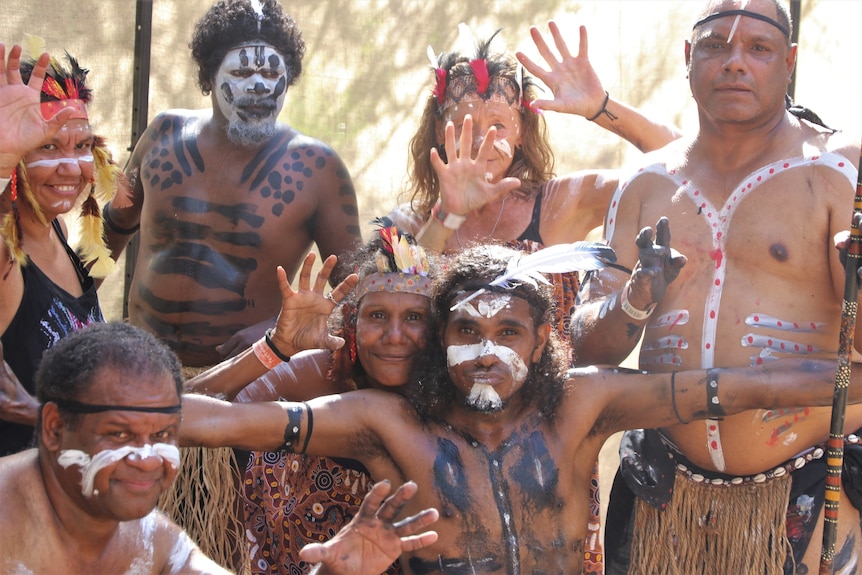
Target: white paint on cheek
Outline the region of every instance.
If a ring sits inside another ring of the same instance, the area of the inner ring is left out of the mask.
[[[505,346],[499,346],[487,340],[483,340],[481,343],[447,347],[447,366],[452,367],[468,361],[473,361],[488,355],[494,355],[503,363],[507,365],[514,381],[519,384],[525,381],[528,372],[528,368],[521,357],[513,350]]]
[[[69,157],[49,159],[37,160],[26,164],[27,168],[41,167],[52,168],[56,168],[63,164],[73,165],[81,163],[93,163],[94,161],[92,154],[76,157]]]
[[[508,141],[503,139],[504,140],[496,140],[494,143],[494,148],[503,156],[509,158],[513,158],[512,148]]]
[[[24,564],[20,562],[13,563],[15,564],[4,563],[3,568],[3,572],[6,573],[8,568],[9,575],[35,575],[33,571]]]
[[[112,450],[104,450],[91,457],[85,452],[78,450],[63,450],[58,457],[58,464],[65,468],[73,465],[80,466],[82,493],[86,498],[99,494],[94,488],[95,478],[99,471],[110,465],[127,457],[134,461],[153,456],[159,457],[169,462],[173,469],[177,469],[180,464],[179,450],[176,446],[162,443],[158,443],[154,445],[147,444],[141,447],[125,446],[121,448]]]

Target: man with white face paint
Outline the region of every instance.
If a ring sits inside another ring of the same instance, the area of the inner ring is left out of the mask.
[[[832,238],[846,227],[852,213],[860,140],[821,126],[810,112],[790,105],[786,95],[798,49],[790,42],[791,20],[784,2],[773,0],[712,0],[704,5],[685,48],[690,88],[698,109],[698,132],[655,153],[648,164],[637,166],[616,193],[606,218],[605,236],[624,267],[635,272],[605,269],[592,275],[572,320],[574,352],[613,365],[627,356],[641,337],[640,368],[653,371],[769,364],[784,357],[835,358],[839,340],[845,274]],[[754,411],[729,417],[715,409],[707,423],[680,421],[658,431],[631,434],[624,439],[623,475],[612,490],[607,518],[606,554],[608,573],[806,573],[819,563],[826,467],[822,446],[828,438],[831,410],[807,408],[787,411]],[[862,534],[860,530],[859,445],[847,444],[835,572],[858,571],[862,565]],[[667,256],[671,229],[676,246],[683,246],[688,262],[671,284],[661,255],[651,264],[637,264],[639,248],[657,241],[656,249]],[[853,442],[862,423],[862,407],[847,409],[845,434]],[[645,473],[628,473],[662,461],[668,466]],[[646,224],[659,221],[656,231],[646,228],[636,243],[631,241]],[[634,542],[619,536],[635,524]],[[665,477],[656,485],[648,476]]]
[[[40,408],[38,427],[38,448],[0,459],[0,500],[4,501],[0,522],[0,572],[37,575],[62,572],[70,574],[113,573],[157,574],[188,573],[228,573],[206,557],[186,535],[155,508],[159,496],[172,482],[179,467],[179,451],[176,444],[181,412],[182,378],[178,359],[154,337],[126,323],[93,324],[65,338],[45,354],[37,376],[37,391]]]
[[[315,243],[323,258],[348,251],[361,241],[355,191],[348,171],[332,147],[278,121],[289,88],[300,76],[305,48],[299,27],[276,0],[218,0],[197,23],[191,44],[201,90],[211,97],[211,110],[169,110],[156,117],[141,137],[125,170],[133,186],[133,204],[125,209],[114,202],[106,207],[107,238],[117,258],[133,234],[140,230],[138,253],[128,296],[129,321],[162,338],[181,359],[188,378],[248,348],[273,326],[282,299],[271,272],[280,264],[294,278],[306,253]],[[237,571],[246,564],[244,531],[241,520],[228,520],[223,509],[233,507],[240,478],[230,452],[183,454],[188,470],[206,465],[209,487],[201,487],[200,481],[182,476],[177,487],[188,486],[166,508],[216,561],[230,561]],[[338,267],[332,276],[337,284],[346,274]]]
[[[407,575],[437,573],[582,573],[587,532],[588,492],[594,463],[606,438],[634,423],[650,425],[706,417],[711,391],[727,414],[756,406],[831,405],[835,362],[794,359],[759,367],[660,374],[625,373],[617,369],[568,371],[552,326],[554,307],[551,287],[517,277],[503,287],[492,285],[522,253],[500,246],[478,246],[450,257],[433,290],[433,305],[441,323],[439,340],[429,344],[410,398],[374,390],[360,390],[298,403],[230,403],[203,396],[185,396],[181,444],[231,445],[245,449],[274,449],[357,458],[376,480],[388,478],[396,485],[412,479],[420,488],[404,513],[431,507],[438,508],[437,542],[424,549],[404,552],[400,565]],[[862,400],[861,374],[854,374],[850,401]]]
[[[129,321],[161,337],[177,353],[185,367],[207,367],[245,350],[273,325],[280,305],[280,295],[271,273],[280,264],[292,278],[314,243],[323,257],[348,251],[361,241],[355,192],[347,169],[332,147],[278,121],[288,90],[300,77],[305,46],[298,26],[276,0],[218,0],[197,23],[191,43],[192,55],[198,67],[198,82],[204,94],[211,96],[211,110],[167,110],[154,119],[140,138],[125,170],[133,186],[133,205],[125,208],[114,203],[106,207],[107,236],[114,255],[118,257],[134,233],[140,230],[139,250],[129,293]],[[333,276],[336,283],[346,275],[339,267]]]

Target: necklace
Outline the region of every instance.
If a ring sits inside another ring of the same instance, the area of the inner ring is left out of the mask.
[[[495,222],[488,235],[488,239],[492,239],[494,234],[501,219],[506,199],[509,197],[506,194],[501,202],[501,205],[497,214]],[[463,246],[459,234],[459,229],[455,229],[455,235],[459,248],[463,248]]]

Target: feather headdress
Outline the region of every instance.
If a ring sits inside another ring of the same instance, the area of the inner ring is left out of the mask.
[[[492,51],[492,43],[499,33],[500,28],[485,40],[476,40],[466,23],[460,23],[459,28],[459,38],[458,45],[454,50],[435,56],[434,50],[429,46],[426,51],[436,78],[432,92],[437,102],[438,113],[462,101],[481,99],[487,101],[496,101],[520,109],[523,105],[523,94],[528,87],[534,87],[535,83],[532,78],[524,74],[517,60],[505,51]]]
[[[589,271],[598,269],[616,261],[615,251],[607,245],[597,242],[578,241],[573,243],[553,245],[533,253],[520,255],[511,259],[504,273],[491,281],[486,285],[506,289],[511,289],[525,283],[536,286],[540,283],[551,284],[544,274],[562,273],[578,271]],[[486,291],[485,287],[481,288],[451,307],[450,312],[469,302]]]
[[[389,218],[377,218],[372,222],[380,226],[377,232],[382,243],[382,247],[375,256],[377,272],[369,274],[360,281],[356,288],[356,296],[357,300],[370,291],[388,291],[414,293],[427,296],[430,292],[429,263],[425,250],[417,244],[414,238],[408,234],[401,233]]]
[[[103,220],[98,200],[105,202],[113,198],[118,188],[128,189],[128,184],[119,167],[113,162],[102,138],[95,137],[93,147],[94,176],[90,186],[90,193],[81,206],[81,236],[78,249],[85,265],[92,266],[89,273],[95,278],[105,277],[113,268],[114,262],[104,240]],[[92,91],[85,85],[89,70],[82,68],[74,57],[66,53],[67,67],[52,57],[42,86],[41,101],[43,118],[52,118],[61,108],[70,107],[76,111],[71,117],[87,119],[86,105],[92,101]],[[12,212],[3,218],[0,227],[13,261],[20,265],[26,265],[27,257],[21,246],[23,238],[20,227],[18,207],[14,197]],[[44,40],[35,35],[25,35],[25,55],[21,63],[21,72],[24,79],[28,79],[39,56],[46,51]],[[48,223],[30,187],[23,159],[16,170],[16,183],[21,189],[21,195],[43,225]],[[12,196],[17,196],[15,189]]]

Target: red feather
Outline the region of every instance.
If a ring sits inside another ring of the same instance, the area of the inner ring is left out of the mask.
[[[433,93],[436,98],[438,105],[442,105],[445,99],[446,85],[446,79],[447,73],[445,69],[441,68],[435,68],[436,80],[436,84]]]
[[[483,58],[481,59],[475,59],[470,61],[470,65],[476,78],[477,84],[477,92],[482,95],[486,95],[487,90],[489,83],[489,74],[487,66],[487,61]]]

